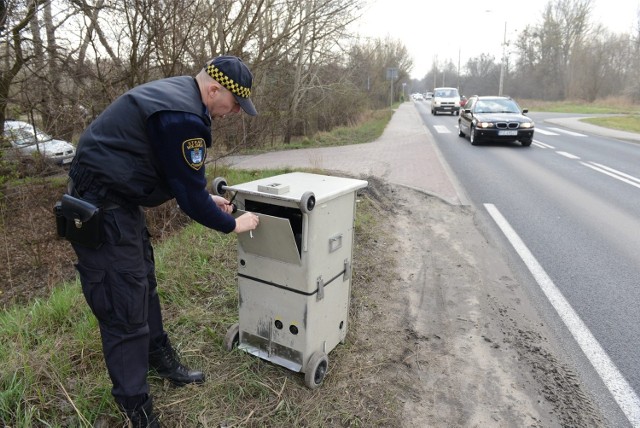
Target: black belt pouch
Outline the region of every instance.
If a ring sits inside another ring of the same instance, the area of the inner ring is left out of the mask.
[[[65,238],[71,242],[77,244],[91,248],[98,249],[103,243],[103,213],[101,209],[90,203],[65,194],[60,201],[55,204],[56,225],[58,235]]]

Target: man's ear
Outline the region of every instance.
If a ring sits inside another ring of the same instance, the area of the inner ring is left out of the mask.
[[[208,95],[213,97],[220,89],[221,87],[219,83],[215,81],[214,81],[208,84],[207,91]]]

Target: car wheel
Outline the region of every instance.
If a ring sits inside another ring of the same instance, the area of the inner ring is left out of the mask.
[[[461,137],[465,137],[465,135],[462,131],[460,122],[459,121],[458,126],[459,131],[458,136]]]
[[[469,133],[469,137],[471,144],[475,146],[478,145],[478,142],[475,135],[475,127],[471,125]]]
[[[532,144],[532,140],[522,140],[521,142],[522,146],[528,147],[529,146]]]

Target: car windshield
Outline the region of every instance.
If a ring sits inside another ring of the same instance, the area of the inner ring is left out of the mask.
[[[495,99],[493,100],[479,100],[475,107],[475,113],[521,113],[517,105],[514,101],[506,99]]]
[[[43,132],[38,130],[34,135],[34,129],[30,126],[23,126],[25,127],[20,127],[8,129],[5,129],[5,134],[6,138],[10,139],[15,145],[20,146],[26,146],[35,144],[36,142],[40,143],[52,140],[52,137],[47,134]]]
[[[456,91],[452,90],[440,90],[442,91],[437,91],[435,94],[436,97],[449,98],[453,98],[457,96]]]

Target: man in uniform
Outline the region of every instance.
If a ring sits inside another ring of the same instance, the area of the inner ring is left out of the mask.
[[[253,77],[246,65],[235,56],[220,56],[210,60],[195,77],[185,76],[166,78],[141,85],[120,96],[90,124],[81,137],[70,171],[70,194],[101,208],[103,214],[101,240],[90,247],[71,242],[78,258],[77,266],[85,299],[99,322],[104,357],[113,386],[112,391],[115,400],[135,427],[160,427],[153,407],[146,376],[150,368],[177,385],[205,382],[204,373],[186,368],[179,360],[164,330],[155,273],[153,252],[142,207],[153,207],[175,198],[181,209],[195,221],[224,233],[241,233],[255,229],[259,218],[251,212],[235,218],[231,215],[232,205],[223,197],[212,195],[206,190],[205,163],[207,149],[211,144],[211,121],[242,110],[253,116],[258,114],[250,98]]]

